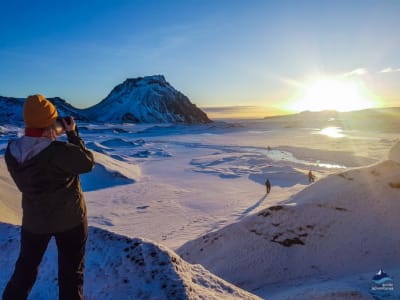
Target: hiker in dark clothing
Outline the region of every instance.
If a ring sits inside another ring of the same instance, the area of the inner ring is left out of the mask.
[[[269,194],[271,189],[271,185],[269,179],[267,179],[265,183],[266,189],[266,193]]]
[[[310,170],[308,174],[308,177],[309,183],[313,183],[315,180],[315,174],[314,176],[311,170]]]
[[[17,186],[22,193],[22,204],[23,212],[21,232],[20,251],[14,272],[3,293],[3,300],[21,300],[27,298],[35,282],[38,272],[38,268],[50,239],[54,236],[56,241],[58,252],[58,272],[59,300],[83,300],[84,265],[85,249],[88,234],[86,206],[80,184],[79,174],[90,172],[95,165],[93,155],[86,147],[77,133],[74,118],[57,120],[58,114],[56,108],[43,95],[34,95],[28,97],[24,104],[25,135],[18,139],[9,142],[5,155],[5,160],[9,171]],[[62,134],[63,130],[67,133],[68,142],[56,141],[56,137]]]

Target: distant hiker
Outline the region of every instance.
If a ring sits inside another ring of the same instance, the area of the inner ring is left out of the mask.
[[[271,185],[269,179],[267,179],[265,183],[266,189],[266,193],[269,194],[271,189]]]
[[[314,176],[311,170],[310,170],[308,174],[308,177],[309,183],[313,183],[314,182],[316,177],[315,178],[315,174]]]
[[[88,232],[86,206],[80,184],[79,174],[90,172],[95,164],[93,155],[85,146],[82,140],[77,133],[76,124],[72,117],[60,119],[54,105],[41,95],[28,96],[24,104],[23,113],[25,125],[25,135],[9,142],[5,154],[5,160],[9,171],[18,188],[22,193],[22,206],[23,210],[19,256],[15,266],[14,272],[3,293],[3,300],[19,299],[27,299],[36,280],[38,269],[47,246],[51,238],[55,237],[58,253],[58,273],[59,299],[78,300],[83,300],[84,267],[85,249]],[[61,135],[65,130],[68,142],[56,141],[56,137]]]

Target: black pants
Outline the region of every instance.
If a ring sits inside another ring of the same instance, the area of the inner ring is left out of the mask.
[[[85,249],[88,234],[87,221],[76,227],[65,232],[52,234],[35,234],[27,231],[21,228],[21,245],[19,257],[16,263],[15,270],[3,294],[3,300],[23,300],[27,298],[36,280],[39,266],[51,237],[54,236],[56,241],[58,252],[58,273],[59,295],[59,300],[83,300],[84,267]]]

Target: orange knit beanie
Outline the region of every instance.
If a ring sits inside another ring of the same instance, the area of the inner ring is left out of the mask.
[[[28,96],[24,104],[24,108],[23,112],[25,125],[26,128],[46,128],[53,124],[58,116],[58,113],[54,105],[49,101],[42,95],[37,94],[35,95]]]

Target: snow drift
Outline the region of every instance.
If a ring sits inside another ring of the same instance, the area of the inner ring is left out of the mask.
[[[278,283],[308,277],[319,278],[324,277],[329,278],[364,272],[374,273],[381,268],[392,268],[400,266],[400,259],[398,252],[400,245],[398,216],[400,209],[400,163],[388,160],[377,164],[331,175],[306,188],[281,205],[272,206],[239,222],[186,243],[177,251],[184,259],[192,263],[199,263],[215,274],[247,290],[253,290],[272,283]]]
[[[9,175],[4,159],[0,159],[0,220],[8,223],[17,224],[21,224],[21,217],[22,213],[21,206],[21,194],[17,188],[15,184]]]
[[[137,165],[131,164],[118,160],[112,158],[99,152],[93,151],[95,158],[96,163],[95,167],[92,172],[85,174],[80,175],[83,191],[91,191],[119,185],[130,184],[134,183],[140,178],[141,174],[140,169]]]
[[[160,245],[141,239],[133,239],[96,228],[90,227],[87,249],[85,280],[85,299],[155,299],[164,300],[177,299],[260,299],[255,296],[238,288],[211,274],[199,265],[190,265],[172,251]],[[41,265],[38,279],[32,291],[30,298],[35,299],[57,299],[58,295],[57,280],[57,253],[54,241],[51,241]],[[1,273],[0,278],[0,286],[4,287],[12,273],[19,250],[19,227],[0,222],[0,248],[2,255],[0,262]]]

